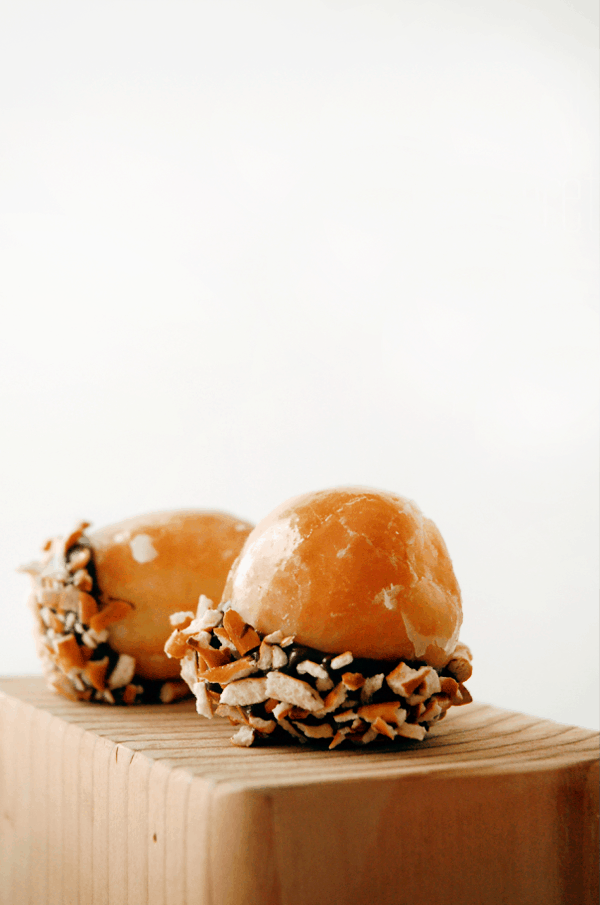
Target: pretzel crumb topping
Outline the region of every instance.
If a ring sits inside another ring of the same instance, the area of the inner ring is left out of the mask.
[[[136,674],[136,662],[134,657],[116,652],[109,644],[109,626],[128,617],[133,606],[126,601],[115,599],[103,600],[95,583],[95,567],[92,547],[85,533],[90,523],[82,522],[64,538],[55,538],[44,544],[42,560],[22,567],[31,577],[33,585],[30,604],[36,618],[39,647],[47,683],[53,690],[72,700],[128,705],[155,702],[168,703],[189,695],[189,678],[196,677],[195,663],[193,676],[188,666],[186,681],[146,680]],[[190,612],[177,612],[171,617],[172,625],[182,634],[176,647],[177,658],[186,658],[189,650],[188,639],[193,635],[196,643],[200,643],[201,633],[193,624],[198,615]],[[210,610],[211,625],[221,624],[222,614],[216,620],[209,600],[203,609]],[[205,632],[207,646],[212,635]]]
[[[199,612],[183,631],[177,623],[165,649],[182,660],[182,677],[196,697],[198,713],[205,717],[222,716],[239,728],[231,740],[234,745],[245,747],[262,740],[291,736],[300,743],[310,742],[333,749],[344,743],[363,746],[377,741],[398,744],[400,740],[422,741],[431,727],[444,717],[450,706],[468,703],[472,699],[460,679],[470,668],[470,650],[458,644],[446,668],[436,669],[426,664],[355,659],[351,651],[330,656],[297,644],[292,636],[285,638],[280,630],[262,636],[227,604]]]

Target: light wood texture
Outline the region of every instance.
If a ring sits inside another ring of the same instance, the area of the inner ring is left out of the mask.
[[[9,905],[354,905],[597,905],[598,734],[479,704],[452,710],[427,741],[377,749],[321,751],[292,747],[238,749],[230,745],[231,726],[223,720],[201,720],[190,703],[130,709],[68,702],[47,691],[40,677],[0,680],[0,903]]]

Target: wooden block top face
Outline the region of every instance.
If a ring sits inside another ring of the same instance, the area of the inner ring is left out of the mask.
[[[196,778],[248,790],[281,787],[426,776],[453,777],[560,769],[598,759],[598,733],[476,703],[453,709],[424,742],[404,742],[366,749],[318,750],[307,745],[289,745],[237,748],[228,741],[234,730],[225,719],[206,720],[197,715],[193,701],[170,705],[119,707],[71,702],[49,691],[40,677],[0,679],[0,693],[102,738],[114,747],[115,759],[137,753],[170,769],[179,769]]]

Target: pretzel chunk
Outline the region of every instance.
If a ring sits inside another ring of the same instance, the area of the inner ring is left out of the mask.
[[[232,642],[241,656],[243,656],[260,645],[260,638],[254,629],[248,624],[243,619],[234,609],[228,609],[223,616],[223,626],[227,632]]]
[[[381,718],[381,717],[377,717],[372,724],[372,728],[378,733],[386,736],[391,740],[393,740],[397,734],[397,731]]]
[[[123,687],[130,683],[134,676],[135,672],[135,658],[126,654],[121,654],[114,669],[109,677],[108,684],[109,688],[114,689]]]
[[[323,698],[307,683],[274,670],[267,675],[267,697],[274,697],[310,711],[320,710],[324,705]]]
[[[69,634],[58,638],[56,641],[56,652],[58,661],[61,668],[66,674],[70,673],[72,669],[83,669],[85,665],[85,661],[80,648],[73,634]]]
[[[386,677],[386,681],[389,687],[396,693],[407,698],[414,692],[424,679],[427,671],[431,667],[423,666],[416,670],[411,668],[405,662],[400,662]]]
[[[301,722],[296,722],[293,724],[309,738],[315,739],[332,738],[334,735],[334,729],[327,723],[323,723],[319,725],[313,725]]]
[[[386,702],[361,706],[358,710],[358,715],[363,719],[370,723],[374,723],[377,719],[382,719],[387,723],[394,723],[399,727],[406,721],[406,710],[403,709],[400,701]]]
[[[234,706],[245,706],[253,704],[261,703],[267,700],[269,696],[267,692],[267,678],[244,678],[227,685],[220,697],[221,702]]]
[[[458,642],[454,651],[452,658],[446,666],[447,671],[460,683],[467,681],[472,676],[472,654],[470,648],[462,642]]]
[[[365,677],[359,673],[346,672],[342,676],[342,682],[347,688],[353,691],[357,691],[365,685]]]
[[[105,681],[110,659],[106,656],[100,660],[89,660],[83,671],[83,675],[92,686],[97,690],[103,690],[106,685]]]
[[[248,656],[222,666],[212,668],[205,672],[201,673],[201,677],[210,683],[216,683],[224,686],[230,682],[244,678],[257,671],[257,662],[252,658]]]
[[[398,728],[397,735],[414,740],[422,741],[426,735],[426,729],[421,725],[405,722]]]
[[[195,614],[190,611],[179,611],[171,614],[169,618],[170,624],[176,629],[182,630],[188,627],[195,619]]]
[[[346,651],[331,660],[331,668],[334,670],[338,670],[347,666],[353,661],[354,657],[350,651]]]
[[[239,747],[248,747],[252,745],[255,737],[255,731],[251,726],[242,725],[231,739],[232,744]]]
[[[213,712],[212,702],[208,695],[205,681],[200,681],[193,684],[191,689],[196,699],[196,709],[199,715],[200,715],[212,720]]]
[[[107,605],[90,619],[90,628],[97,632],[101,631],[110,625],[126,617],[132,610],[132,606],[128,603],[121,600],[115,599],[109,601]]]

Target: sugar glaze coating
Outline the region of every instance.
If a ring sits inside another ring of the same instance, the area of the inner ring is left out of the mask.
[[[359,487],[344,487],[307,494],[286,501],[260,522],[248,537],[242,551],[227,580],[222,599],[261,634],[280,630],[286,635],[294,635],[297,642],[330,654],[351,650],[355,657],[417,661],[439,668],[449,662],[457,642],[462,619],[461,594],[447,549],[437,526],[410,500],[394,493]]]

